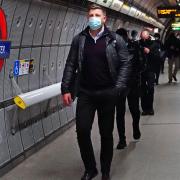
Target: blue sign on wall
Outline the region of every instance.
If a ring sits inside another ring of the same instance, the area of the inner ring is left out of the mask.
[[[9,58],[10,54],[11,42],[9,41],[0,41],[0,58],[7,59],[5,58]]]
[[[20,62],[21,61],[17,60],[14,62],[14,69],[13,70],[14,76],[19,76],[19,72]]]

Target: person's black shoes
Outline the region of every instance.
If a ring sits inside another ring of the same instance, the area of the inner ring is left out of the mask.
[[[154,110],[152,110],[147,113],[150,115],[154,115]]]
[[[117,149],[120,150],[125,148],[126,147],[127,147],[126,141],[119,141],[118,146],[117,144]]]
[[[148,114],[148,112],[144,111],[140,114],[143,116],[149,115]]]
[[[177,79],[175,75],[172,76],[174,80],[175,81],[177,82]]]
[[[110,176],[105,174],[103,175],[102,176],[102,180],[110,180]]]
[[[139,140],[141,137],[141,133],[139,129],[140,128],[137,128],[133,130],[133,137],[135,140]]]
[[[151,111],[144,111],[140,114],[143,116],[152,115],[154,115],[154,110],[149,110]]]
[[[96,177],[98,173],[97,169],[94,170],[90,172],[85,171],[84,175],[82,176],[81,180],[91,180],[95,177]]]

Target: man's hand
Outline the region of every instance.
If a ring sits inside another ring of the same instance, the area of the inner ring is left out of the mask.
[[[149,54],[150,53],[150,49],[145,47],[144,49],[144,53]]]
[[[70,106],[72,102],[72,98],[70,93],[67,93],[63,95],[63,104],[66,106]]]

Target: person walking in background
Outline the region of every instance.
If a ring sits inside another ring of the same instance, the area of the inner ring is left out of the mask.
[[[161,65],[164,57],[163,45],[160,39],[160,35],[159,33],[155,33],[154,35],[155,39],[155,43],[157,43],[157,49],[156,51],[157,53],[155,57],[156,57],[155,64],[156,62],[155,67],[155,82],[157,86],[159,83],[159,78],[161,69]]]
[[[148,31],[147,30],[143,30],[141,33],[141,38],[139,42],[140,47],[143,57],[143,61],[145,65],[144,67],[144,71],[141,74],[141,103],[142,111],[143,109],[142,115],[154,115],[154,110],[153,106],[154,98],[154,86],[155,78],[156,62],[157,54],[159,53],[157,43],[155,43],[150,39],[150,35]]]
[[[99,130],[101,138],[101,151],[100,156],[102,180],[110,180],[110,172],[113,155],[113,134],[114,122],[115,106],[118,96],[123,96],[126,94],[131,71],[131,65],[128,59],[128,51],[125,43],[121,37],[108,30],[105,24],[106,20],[106,10],[102,7],[96,4],[92,4],[89,8],[88,13],[88,27],[73,39],[70,51],[66,63],[63,76],[61,89],[63,96],[64,105],[70,105],[72,101],[71,86],[76,73],[78,78],[77,83],[78,87],[77,92],[78,97],[77,101],[76,118],[76,127],[77,137],[81,155],[85,169],[84,175],[82,176],[81,180],[92,180],[98,173],[96,165],[95,157],[91,140],[91,131],[95,113],[97,110]]]
[[[169,67],[168,68],[169,79],[169,83],[172,83],[172,80],[177,81],[177,79],[176,75],[178,71],[179,67],[179,60],[180,44],[178,38],[177,39],[174,33],[175,32],[172,32],[169,37],[166,41],[165,43],[165,47],[167,52],[168,62]],[[173,70],[173,66],[174,64],[174,68]]]
[[[128,38],[128,34],[126,29],[121,28],[116,31],[118,35],[122,36],[125,41],[128,48],[128,51],[131,57],[132,66],[132,70],[131,81],[128,94],[127,93],[127,98],[125,97],[119,97],[116,106],[116,119],[118,132],[119,138],[119,142],[117,146],[117,149],[122,149],[126,147],[127,146],[125,132],[125,119],[126,103],[126,99],[127,99],[129,107],[132,117],[133,121],[132,125],[133,129],[133,136],[135,140],[136,140],[140,139],[141,135],[140,128],[139,129],[140,115],[139,103],[140,93],[140,76],[142,60],[141,52],[138,44],[136,40],[135,42],[135,38],[130,39]]]

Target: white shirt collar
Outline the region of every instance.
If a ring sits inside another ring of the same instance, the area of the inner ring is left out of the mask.
[[[90,31],[89,32],[90,36],[94,39],[95,43],[96,43],[97,40],[101,37],[103,33],[105,28],[104,27],[103,25],[102,28],[100,32],[94,37],[92,35]]]

